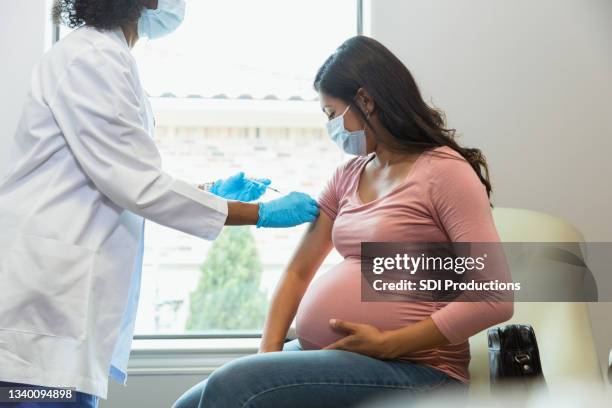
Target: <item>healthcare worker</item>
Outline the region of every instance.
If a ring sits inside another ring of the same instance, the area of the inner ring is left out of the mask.
[[[140,37],[157,38],[176,30],[184,17],[184,0],[57,0],[53,9],[69,26],[77,28],[42,57],[31,76],[31,87],[12,146],[11,168],[0,182],[0,389],[31,387],[76,387],[77,403],[64,403],[70,407],[96,407],[99,397],[106,398],[108,375],[125,384],[127,363],[133,333],[142,262],[144,218],[207,240],[215,239],[225,225],[256,225],[260,227],[289,227],[314,220],[318,214],[317,203],[308,195],[296,192],[269,202],[256,204],[241,202],[259,199],[271,181],[246,179],[243,173],[212,183],[208,191],[172,177],[160,169],[160,156],[152,138],[154,118],[130,50]],[[43,407],[65,406],[52,403],[40,403]]]

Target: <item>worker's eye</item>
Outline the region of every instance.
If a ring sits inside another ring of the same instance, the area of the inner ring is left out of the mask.
[[[329,120],[332,120],[335,116],[335,112],[333,111],[331,111],[326,113]]]

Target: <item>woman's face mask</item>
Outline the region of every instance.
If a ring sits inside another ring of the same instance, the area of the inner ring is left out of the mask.
[[[344,123],[344,116],[350,108],[350,104],[345,111],[341,115],[334,118],[327,123],[327,130],[331,138],[345,153],[353,155],[364,156],[367,154],[365,129],[351,132],[346,129]]]
[[[183,21],[185,13],[185,0],[158,0],[158,5],[157,9],[144,9],[138,22],[138,31],[139,37],[146,37],[150,39],[155,39],[171,33],[177,29]]]

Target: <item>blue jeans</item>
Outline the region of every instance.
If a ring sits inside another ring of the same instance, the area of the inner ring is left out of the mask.
[[[20,402],[14,403],[0,402],[0,407],[15,408],[92,408],[98,408],[98,397],[92,395],[76,392],[74,401],[58,402]],[[0,387],[7,388],[21,388],[44,389],[49,389],[46,387],[31,385],[5,382],[0,381]]]
[[[436,369],[424,365],[398,360],[381,360],[350,352],[335,350],[302,351],[296,339],[286,344],[282,352],[263,353],[237,359],[216,370],[209,378],[191,388],[176,401],[172,408],[216,408],[259,407],[274,408],[349,407],[365,403],[375,398],[400,395],[407,401],[401,406],[407,406],[419,396],[437,390],[457,391],[464,397],[469,386]]]

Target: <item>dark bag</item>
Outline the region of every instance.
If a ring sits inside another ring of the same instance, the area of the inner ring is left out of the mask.
[[[490,381],[492,391],[509,386],[521,387],[529,389],[535,385],[545,386],[545,380],[543,375],[539,352],[534,330],[529,324],[512,324],[501,327],[490,328],[487,333],[488,337]]]

